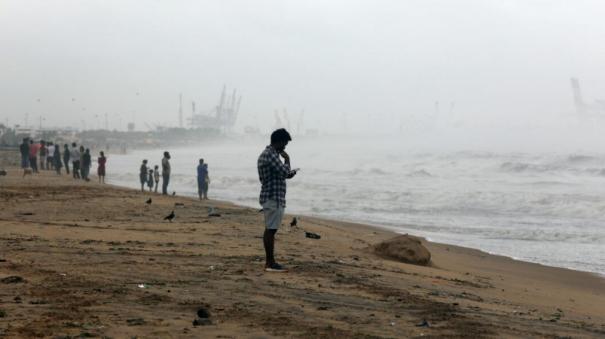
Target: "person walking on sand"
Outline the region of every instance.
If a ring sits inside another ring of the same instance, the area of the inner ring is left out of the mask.
[[[161,163],[162,165],[162,193],[163,195],[167,195],[167,190],[169,183],[170,176],[171,170],[169,159],[171,158],[169,152],[165,151],[164,156]]]
[[[23,142],[20,146],[21,162],[21,168],[22,168],[24,172],[24,177],[25,175],[26,169],[29,168],[29,145],[28,138],[23,138]]]
[[[72,147],[70,156],[72,161],[72,168],[73,178],[76,179],[80,179],[80,152],[78,148],[76,142],[72,143]]]
[[[274,256],[274,249],[275,235],[281,224],[286,204],[286,179],[290,179],[296,175],[296,170],[291,170],[289,156],[285,151],[286,146],[291,140],[291,135],[283,128],[274,131],[271,135],[271,143],[260,155],[257,162],[258,173],[261,184],[261,189],[259,201],[263,208],[265,225],[265,229],[263,239],[266,257],[265,271],[272,272],[287,272],[286,268],[276,262]],[[284,160],[283,164],[280,159],[280,155]]]
[[[154,168],[154,177],[155,187],[154,192],[157,193],[159,184],[160,176],[159,170],[159,166],[157,165],[155,165]]]
[[[154,171],[153,169],[149,169],[148,179],[147,183],[149,190],[149,192],[151,192],[153,191],[154,183]]]
[[[147,161],[148,160],[144,159],[141,164],[140,169],[139,175],[141,187],[141,191],[144,192],[144,188],[146,183],[147,183],[148,178],[148,174]]]
[[[99,179],[99,183],[105,183],[105,179],[106,169],[105,165],[107,160],[105,156],[103,151],[101,151],[99,157],[97,161],[98,163],[97,174]]]
[[[205,199],[206,200],[208,199],[207,195],[209,182],[208,168],[207,164],[204,163],[204,159],[199,159],[199,164],[197,167],[197,174],[198,190],[199,200]]]
[[[31,168],[33,173],[38,173],[37,158],[38,151],[41,145],[33,142],[35,141],[31,140],[30,139],[29,152],[29,160]]]
[[[61,175],[62,162],[61,158],[61,154],[60,147],[56,146],[54,148],[53,158],[52,159],[53,167],[58,175]]]
[[[70,153],[68,144],[64,144],[63,156],[63,160],[66,172],[66,174],[70,175],[69,163],[70,157]]]

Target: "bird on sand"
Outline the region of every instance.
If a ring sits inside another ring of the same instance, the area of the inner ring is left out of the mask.
[[[292,227],[296,227],[297,225],[297,219],[298,218],[294,217],[291,222],[290,225]]]
[[[150,205],[152,202],[152,198],[149,198],[146,202],[147,205]]]
[[[176,194],[175,190],[174,192],[173,190],[172,196],[175,196]]]
[[[173,222],[171,221],[175,218],[175,214],[173,210],[168,216],[164,217],[163,221],[164,220],[168,220],[169,222]]]

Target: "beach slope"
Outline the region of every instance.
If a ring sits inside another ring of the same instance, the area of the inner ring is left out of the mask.
[[[128,337],[281,338],[285,337],[328,338],[476,337],[605,337],[605,280],[592,274],[522,262],[469,249],[423,241],[433,257],[429,267],[405,264],[378,257],[372,250],[373,245],[397,235],[391,232],[367,226],[299,216],[298,227],[280,229],[276,243],[278,260],[291,269],[287,274],[264,273],[262,212],[228,203],[158,195],[94,183],[86,183],[49,172],[23,178],[19,169],[9,168],[8,175],[0,179],[0,337]],[[209,319],[193,324],[201,307],[209,313]],[[321,239],[306,238],[302,229],[321,235]],[[163,220],[173,209],[177,215],[173,223]],[[208,217],[210,206],[221,216]]]

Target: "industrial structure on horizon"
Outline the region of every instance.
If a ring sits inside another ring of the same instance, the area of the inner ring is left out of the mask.
[[[196,113],[195,102],[192,102],[192,114],[188,122],[189,127],[196,129],[200,128],[209,129],[216,129],[222,132],[229,132],[235,124],[240,107],[242,98],[242,95],[237,96],[237,89],[233,90],[232,94],[228,98],[226,85],[223,87],[221,95],[217,106],[205,112]],[[179,126],[183,128],[182,98],[182,94],[179,97]]]
[[[571,84],[575,107],[576,111],[579,116],[584,116],[592,114],[596,114],[600,115],[605,114],[605,100],[596,100],[592,103],[586,103],[583,98],[580,86],[579,80],[573,76],[570,80]]]

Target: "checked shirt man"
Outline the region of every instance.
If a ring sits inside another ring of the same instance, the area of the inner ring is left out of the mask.
[[[265,148],[258,159],[257,165],[261,189],[259,201],[263,208],[265,224],[265,228],[263,239],[266,257],[265,271],[272,272],[288,272],[285,268],[276,262],[274,256],[274,245],[275,235],[281,224],[286,204],[286,179],[290,179],[296,175],[296,170],[291,170],[289,156],[285,151],[285,147],[291,139],[290,134],[283,128],[274,131],[271,135],[271,144]],[[284,158],[284,162],[281,161],[280,156]]]

